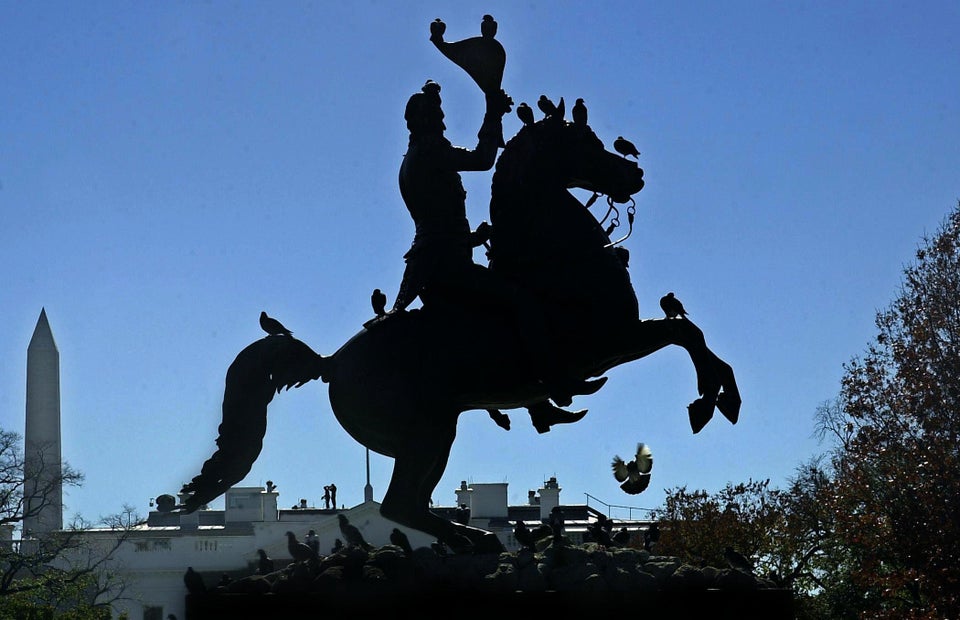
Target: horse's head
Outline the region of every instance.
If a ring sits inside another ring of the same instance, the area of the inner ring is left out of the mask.
[[[579,188],[605,195],[615,202],[624,203],[644,187],[643,170],[634,162],[616,153],[608,151],[587,123],[586,108],[579,101],[573,123],[564,120],[564,104],[562,98],[555,112],[534,123],[528,116],[524,126],[507,145],[497,165],[497,175],[494,179],[494,192],[498,183],[521,183],[528,191],[539,191],[548,187]]]

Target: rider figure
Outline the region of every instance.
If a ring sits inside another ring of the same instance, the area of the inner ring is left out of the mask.
[[[405,117],[410,134],[409,145],[399,171],[400,192],[416,226],[415,238],[409,251],[404,255],[406,266],[399,292],[391,313],[402,311],[418,296],[429,298],[432,294],[463,296],[470,300],[484,300],[512,313],[529,357],[555,403],[562,406],[570,404],[573,395],[591,393],[600,388],[596,383],[573,378],[563,371],[546,332],[543,314],[539,302],[473,261],[473,249],[489,239],[489,225],[484,222],[472,233],[466,214],[465,193],[459,171],[486,171],[493,167],[502,138],[502,116],[510,110],[513,101],[502,91],[487,95],[485,117],[478,135],[478,145],[474,150],[453,146],[445,137],[439,85],[428,80],[419,93],[411,96],[406,106]]]

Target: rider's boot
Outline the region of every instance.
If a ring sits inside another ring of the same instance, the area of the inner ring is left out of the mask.
[[[587,395],[592,394],[599,390],[607,381],[607,376],[594,380],[569,379],[562,381],[553,381],[546,384],[552,401],[560,407],[572,405],[573,396],[578,395]]]
[[[555,424],[570,423],[576,422],[583,418],[587,413],[586,409],[580,410],[573,412],[565,410],[554,405],[547,400],[543,400],[528,407],[527,409],[534,427],[541,434],[549,431],[551,426]]]

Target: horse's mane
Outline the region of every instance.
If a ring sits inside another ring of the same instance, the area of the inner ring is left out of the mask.
[[[528,167],[541,144],[544,138],[563,129],[567,123],[561,119],[545,118],[531,125],[524,125],[506,144],[496,163],[492,182],[493,194],[506,182],[519,180],[517,176]]]

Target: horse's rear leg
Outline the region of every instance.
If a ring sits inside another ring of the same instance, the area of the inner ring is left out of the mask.
[[[456,429],[455,422],[446,429],[431,428],[427,433],[412,434],[409,444],[396,452],[393,474],[380,510],[385,518],[432,535],[455,551],[500,552],[503,548],[496,535],[486,531],[452,522],[436,515],[429,510],[430,499],[445,470]]]

